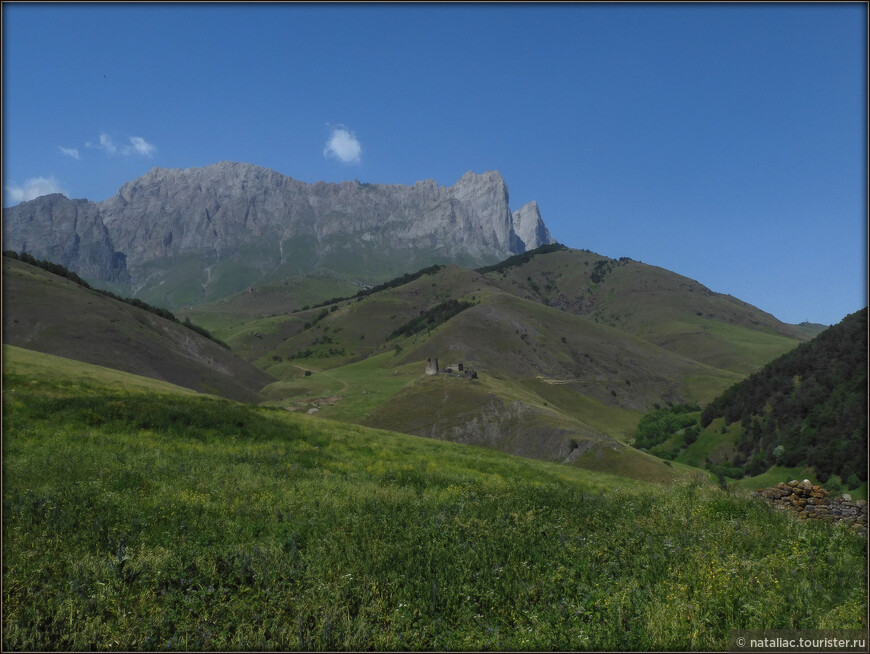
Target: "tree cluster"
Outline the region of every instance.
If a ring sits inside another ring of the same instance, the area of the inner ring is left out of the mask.
[[[502,273],[511,268],[520,266],[528,262],[537,255],[549,253],[569,249],[565,246],[558,243],[554,243],[542,246],[508,258],[498,263],[488,266],[477,268],[475,271],[481,274],[496,272]]]
[[[699,411],[699,407],[687,405],[679,405],[669,408],[657,408],[644,415],[640,420],[636,429],[634,443],[635,447],[648,450],[662,443],[672,435],[684,429],[687,443],[695,442],[699,431],[696,425],[696,417],[691,414]]]
[[[433,329],[464,310],[475,305],[472,303],[460,301],[452,299],[434,306],[425,311],[422,311],[419,316],[405,323],[392,332],[387,340],[389,340],[403,336],[409,336],[427,330]]]
[[[844,480],[853,475],[862,481],[867,479],[867,308],[848,316],[813,339],[772,362],[760,371],[732,387],[708,405],[702,413],[701,424],[706,427],[716,418],[724,418],[728,424],[740,421],[744,429],[737,444],[738,454],[734,462],[751,475],[759,474],[773,465],[793,466],[812,465],[823,484],[834,473]]]

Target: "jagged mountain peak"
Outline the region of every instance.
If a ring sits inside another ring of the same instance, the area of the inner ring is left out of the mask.
[[[453,186],[440,186],[430,178],[410,186],[362,183],[358,181],[305,183],[268,168],[246,163],[224,161],[206,166],[182,169],[154,167],[142,176],[123,185],[114,196],[101,202],[87,202],[76,210],[87,213],[93,235],[99,235],[99,257],[74,220],[59,221],[50,199],[4,210],[4,237],[38,258],[55,260],[90,280],[130,280],[130,289],[120,289],[171,308],[211,300],[244,288],[319,268],[354,274],[375,282],[434,263],[486,264],[552,241],[537,208],[511,212],[506,182],[498,171],[465,172]],[[79,261],[81,252],[91,252],[88,262]]]
[[[483,182],[490,183],[494,181],[498,183],[504,183],[504,178],[498,170],[487,170],[482,173],[478,173],[474,171],[469,170],[460,177],[457,183],[468,183],[472,182],[476,183]]]
[[[527,203],[514,213],[512,217],[515,234],[522,242],[524,250],[530,250],[554,242],[541,216],[538,204],[535,200]]]

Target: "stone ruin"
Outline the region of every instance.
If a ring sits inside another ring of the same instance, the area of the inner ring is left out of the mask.
[[[449,364],[445,369],[439,369],[438,358],[427,358],[425,373],[426,375],[453,374],[470,379],[478,379],[477,371],[471,368],[466,368],[463,362],[453,363]]]
[[[850,495],[844,494],[839,497],[830,497],[827,490],[805,479],[800,482],[793,480],[787,483],[781,482],[777,486],[756,491],[755,495],[769,501],[775,509],[793,512],[798,519],[811,519],[829,522],[842,522],[852,530],[867,535],[868,509],[867,502],[863,500],[852,501]]]

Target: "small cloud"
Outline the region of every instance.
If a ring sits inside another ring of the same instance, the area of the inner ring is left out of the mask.
[[[125,154],[136,153],[144,156],[151,157],[156,150],[156,147],[152,144],[148,143],[144,138],[135,136],[130,138],[131,145],[127,148],[125,148]]]
[[[334,128],[324,150],[324,156],[328,158],[332,157],[344,163],[360,163],[361,144],[353,133],[342,126]]]
[[[105,151],[109,154],[113,154],[117,152],[117,148],[109,135],[105,133],[101,133],[99,139],[99,143],[96,147]]]
[[[102,149],[108,154],[115,154],[117,151],[117,147],[113,142],[110,136],[105,133],[101,133],[99,137],[99,141],[96,145],[90,142],[85,142],[85,147],[89,148]]]
[[[59,148],[62,153],[63,154],[72,158],[76,160],[80,160],[80,154],[78,148],[65,148],[61,146]]]
[[[90,148],[101,149],[109,155],[120,154],[124,156],[139,155],[149,157],[153,156],[157,148],[152,144],[147,142],[144,138],[137,136],[129,137],[129,145],[119,148],[108,134],[101,132],[98,145],[86,141],[85,146]]]
[[[14,204],[34,199],[41,196],[56,193],[62,193],[68,197],[69,195],[67,191],[60,187],[59,183],[52,177],[46,178],[44,177],[28,178],[22,186],[11,184],[6,187],[7,194]]]

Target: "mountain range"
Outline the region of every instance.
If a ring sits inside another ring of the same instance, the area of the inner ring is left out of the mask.
[[[67,198],[56,193],[3,210],[4,249],[21,252],[65,266],[91,282],[171,308],[217,299],[252,286],[318,270],[354,276],[369,284],[436,263],[454,262],[469,265],[488,263],[553,242],[535,201],[511,211],[507,185],[499,172],[467,173],[447,188],[430,179],[407,186],[353,182],[309,184],[251,164],[224,162],[200,168],[178,169],[155,168],[143,176],[122,186],[112,198],[99,202]]]

